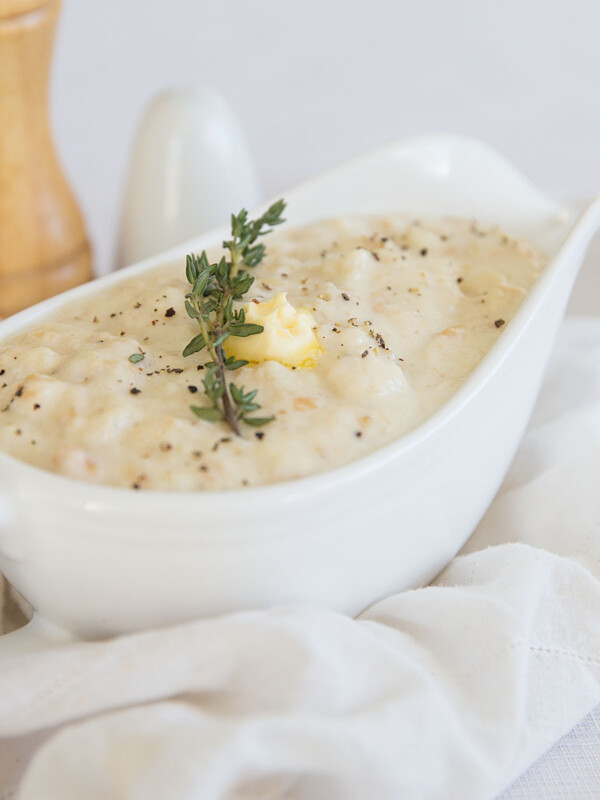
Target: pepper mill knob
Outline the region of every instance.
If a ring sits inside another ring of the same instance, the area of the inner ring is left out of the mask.
[[[60,8],[60,0],[0,0],[0,316],[5,316],[92,278],[91,253],[82,216],[58,161],[51,136],[48,103],[48,86],[55,27]]]

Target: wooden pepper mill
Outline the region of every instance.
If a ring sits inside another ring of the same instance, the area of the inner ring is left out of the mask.
[[[43,299],[88,280],[92,277],[90,248],[81,214],[56,156],[50,129],[48,101],[48,83],[55,27],[60,8],[60,0],[0,0],[0,316],[6,316]]]

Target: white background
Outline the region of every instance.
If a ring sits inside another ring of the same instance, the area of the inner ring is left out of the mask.
[[[265,195],[271,195],[351,155],[399,137],[426,132],[451,131],[480,137],[504,153],[546,192],[564,200],[600,191],[600,5],[590,0],[506,0],[491,2],[483,0],[416,0],[412,3],[389,0],[140,0],[65,0],[59,26],[52,82],[52,110],[58,150],[84,211],[95,250],[97,270],[105,271],[112,266],[124,175],[137,124],[149,99],[160,90],[174,86],[213,85],[229,100],[242,122],[258,163]],[[588,259],[576,301],[580,310],[600,310],[600,274]],[[593,250],[600,256],[598,239]]]

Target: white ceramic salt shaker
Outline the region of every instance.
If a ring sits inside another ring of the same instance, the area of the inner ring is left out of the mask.
[[[231,213],[243,207],[251,209],[261,200],[256,168],[239,121],[226,100],[216,90],[203,88],[171,90],[160,95],[151,102],[138,128],[124,193],[116,265],[120,268],[167,249],[227,221]]]

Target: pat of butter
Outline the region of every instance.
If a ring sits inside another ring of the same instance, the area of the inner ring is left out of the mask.
[[[230,336],[224,345],[227,355],[253,362],[261,362],[271,360],[277,361],[288,367],[311,366],[322,351],[321,346],[315,334],[316,323],[310,312],[301,308],[296,309],[287,300],[286,293],[279,293],[268,301],[259,303],[251,302],[244,306],[245,322],[264,326],[261,333],[245,337]]]

